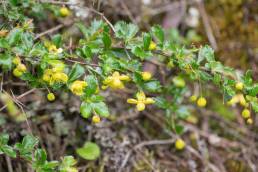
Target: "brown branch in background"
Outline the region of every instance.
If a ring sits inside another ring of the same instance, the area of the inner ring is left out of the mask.
[[[34,40],[36,40],[41,37],[47,34],[49,34],[58,30],[65,26],[64,24],[60,24],[56,26],[55,27],[45,31],[36,35]]]
[[[195,1],[197,2],[197,6],[201,14],[202,19],[204,26],[205,31],[207,35],[209,41],[213,49],[216,51],[218,48],[216,40],[213,34],[213,33],[209,20],[208,16],[205,9],[204,2],[201,0],[197,0],[199,1]]]

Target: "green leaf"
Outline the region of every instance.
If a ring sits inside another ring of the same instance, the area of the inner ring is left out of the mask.
[[[143,33],[143,48],[146,50],[148,50],[151,42],[151,35],[148,33]]]
[[[57,34],[52,37],[52,41],[54,44],[55,45],[57,46],[55,47],[61,47],[62,43],[62,38],[61,34]]]
[[[102,40],[104,44],[105,49],[111,48],[110,47],[112,43],[111,39],[109,34],[105,32],[103,32],[103,35]]]
[[[115,29],[115,34],[117,38],[120,38],[125,40],[126,42],[132,39],[137,33],[139,29],[136,25],[129,23],[131,24],[128,24],[123,21],[120,21],[116,23],[114,27]]]
[[[18,44],[17,43],[21,40],[22,30],[19,28],[14,28],[14,30],[13,28],[9,34],[8,33],[7,40],[10,45]]]
[[[165,39],[164,38],[165,36],[164,31],[161,26],[157,25],[156,25],[152,27],[151,30],[151,31],[153,35],[159,42],[159,43],[163,44],[163,43]]]
[[[94,111],[99,115],[103,117],[107,117],[109,116],[109,112],[108,108],[104,102],[98,102],[96,103],[92,103],[91,105]]]
[[[251,102],[252,107],[255,112],[258,113],[258,103],[256,102]]]
[[[214,58],[214,51],[210,46],[206,45],[207,46],[201,47],[201,49],[199,50],[197,63],[199,64],[205,59],[209,62],[216,60]]]
[[[45,150],[41,149],[37,149],[35,152],[35,157],[37,165],[38,164],[44,164],[47,159],[47,155]]]
[[[176,124],[175,127],[176,134],[181,135],[184,131],[184,126]]]
[[[77,154],[81,157],[87,160],[96,160],[100,155],[100,149],[98,145],[92,142],[86,142],[82,148],[78,148],[76,151]]]
[[[85,95],[89,97],[90,96],[96,92],[98,86],[98,82],[94,75],[89,75],[86,77],[87,87],[85,90]]]
[[[9,45],[6,39],[4,38],[0,38],[0,48],[8,48],[9,46]]]
[[[81,106],[80,107],[80,112],[82,116],[82,117],[87,118],[89,118],[91,114],[92,110],[91,103],[86,102],[82,102]]]
[[[11,55],[6,53],[7,54],[0,54],[0,67],[4,70],[10,70],[12,66],[12,59]]]
[[[68,79],[68,83],[70,83],[74,81],[80,77],[85,73],[85,69],[79,64],[74,64],[68,76],[69,80]]]
[[[247,87],[247,89],[248,95],[253,96],[254,96],[254,97],[258,95],[258,84],[256,84],[250,87]]]
[[[23,149],[28,150],[33,150],[36,145],[38,144],[39,140],[35,137],[32,135],[27,135],[23,138],[22,143]]]
[[[85,58],[92,58],[93,54],[91,48],[90,47],[85,45],[86,46],[81,47],[83,48],[81,49],[83,54]]]
[[[151,54],[146,52],[141,48],[137,46],[133,47],[131,51],[134,55],[138,57],[142,60],[149,56],[151,56]]]
[[[161,97],[156,97],[154,98],[155,102],[155,105],[160,108],[165,109],[169,108],[169,104],[167,100],[165,98]]]
[[[146,89],[148,91],[152,92],[156,92],[160,90],[161,88],[160,82],[158,81],[150,81],[145,83],[144,84],[144,89]]]
[[[59,162],[57,161],[52,161],[48,162],[45,162],[44,166],[43,164],[43,169],[44,169],[48,170],[45,172],[52,172],[59,164]]]
[[[1,147],[0,145],[0,150],[6,154],[7,155],[13,158],[16,158],[16,153],[14,149],[10,146],[6,145],[2,145]]]
[[[8,143],[9,139],[9,135],[5,133],[1,133],[0,136],[0,145],[6,145]]]

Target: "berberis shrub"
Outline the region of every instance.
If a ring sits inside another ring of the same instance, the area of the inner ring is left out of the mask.
[[[258,104],[257,100],[258,84],[253,82],[250,70],[243,74],[229,67],[225,66],[215,58],[213,49],[207,45],[198,47],[178,44],[173,40],[167,38],[166,33],[161,26],[155,25],[147,32],[140,32],[136,25],[120,21],[113,25],[106,20],[93,20],[89,25],[75,19],[71,11],[66,7],[62,7],[45,3],[38,3],[31,1],[19,1],[11,0],[1,2],[0,12],[2,21],[0,27],[0,61],[1,75],[6,77],[12,75],[24,82],[31,88],[42,88],[46,90],[46,96],[49,101],[55,101],[55,94],[62,92],[69,92],[81,99],[80,113],[82,117],[91,119],[94,125],[109,116],[109,110],[102,92],[128,89],[135,90],[134,94],[129,93],[124,102],[135,105],[137,111],[142,111],[149,108],[159,108],[164,110],[169,126],[176,129],[181,128],[175,121],[189,117],[188,104],[196,103],[197,108],[206,108],[209,104],[202,90],[208,85],[213,84],[218,91],[226,105],[233,105],[238,103],[243,107],[242,115],[248,124],[252,124],[252,113],[258,112]],[[21,143],[17,143],[13,146],[8,145],[8,134],[2,134],[0,138],[0,153],[4,153],[12,157],[19,156],[32,163],[32,167],[38,172],[55,171],[78,171],[74,166],[76,162],[74,158],[70,156],[62,158],[61,162],[55,161],[47,162],[46,153],[43,149],[37,148],[38,140],[35,136],[29,135],[25,136]],[[44,34],[38,34],[34,33],[37,23],[50,14],[57,18],[72,17],[72,24],[63,24],[59,27],[77,27],[81,33],[80,39],[75,38],[72,46],[68,46],[67,39],[61,34],[53,34],[49,37]],[[163,72],[144,71],[142,65],[147,62],[157,66]],[[191,95],[187,94],[194,82],[199,85],[199,91]],[[183,149],[185,143],[180,139],[177,143],[178,149]]]

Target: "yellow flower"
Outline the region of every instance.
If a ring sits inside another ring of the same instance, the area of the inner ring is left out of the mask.
[[[205,107],[207,102],[205,98],[204,97],[200,97],[197,101],[197,105],[200,107]]]
[[[241,91],[242,89],[243,91],[244,85],[242,82],[239,82],[235,84],[235,87],[236,89]]]
[[[16,68],[13,70],[13,75],[17,77],[19,77],[23,75],[23,72],[22,72]]]
[[[185,146],[185,142],[181,139],[177,139],[175,143],[175,147],[177,150],[181,150],[184,149]]]
[[[250,117],[250,111],[248,109],[244,109],[242,112],[242,117],[245,118],[245,119]]]
[[[190,102],[195,102],[197,100],[197,96],[193,95],[189,98]]]
[[[65,17],[69,15],[70,13],[69,9],[67,7],[63,7],[61,8],[60,9],[60,15],[63,17]]]
[[[156,47],[156,43],[155,43],[152,41],[151,40],[149,47],[150,52],[151,51],[156,49],[157,45]]]
[[[21,61],[19,57],[16,57],[12,60],[13,64],[17,65],[21,63]]]
[[[50,44],[48,48],[49,52],[56,52],[57,51],[57,47],[53,44],[51,44],[51,46]]]
[[[87,82],[83,81],[75,80],[77,81],[74,81],[71,85],[70,90],[76,95],[81,96],[82,95],[84,90],[87,86]]]
[[[55,99],[55,95],[52,93],[48,93],[47,98],[49,101],[54,101]]]
[[[145,93],[142,91],[141,91],[137,93],[136,96],[137,99],[131,99],[133,98],[127,99],[127,103],[132,104],[136,104],[136,107],[138,111],[142,111],[144,110],[146,105],[155,103],[155,101],[151,98],[146,98]]]
[[[146,81],[150,80],[152,76],[153,75],[149,72],[142,72],[141,75],[143,80]]]
[[[105,89],[108,87],[111,87],[113,89],[123,89],[124,87],[124,85],[122,81],[128,81],[130,80],[129,76],[125,75],[120,75],[120,73],[116,71],[116,72],[113,73],[112,76],[107,77],[103,82],[104,86],[103,84],[102,88]]]
[[[92,122],[96,124],[100,122],[101,120],[99,116],[98,115],[94,115],[92,118]]]
[[[27,69],[25,65],[20,63],[21,64],[18,64],[16,68],[21,72],[23,73],[26,72]]]
[[[248,122],[246,123],[250,125],[253,124],[253,120],[250,118],[248,118],[246,122]]]

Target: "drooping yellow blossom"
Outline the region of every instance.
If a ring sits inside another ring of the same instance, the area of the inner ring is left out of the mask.
[[[248,103],[247,103],[245,98],[243,94],[238,94],[234,96],[226,103],[229,105],[233,105],[237,103],[240,103],[241,106],[246,107],[248,106]]]
[[[116,72],[113,73],[112,76],[107,77],[103,82],[104,86],[103,84],[102,89],[107,89],[105,88],[111,87],[113,89],[123,89],[124,87],[124,83],[121,81],[128,81],[130,80],[129,76],[125,75],[120,75],[120,73],[116,71]]]
[[[21,59],[17,56],[18,57],[15,57],[12,61],[13,64],[17,65],[21,63]]]
[[[183,150],[185,146],[185,142],[181,139],[177,139],[175,143],[175,148],[178,150]]]
[[[23,75],[27,70],[27,69],[25,65],[21,63],[21,61],[19,57],[15,57],[13,60],[13,62],[16,66],[16,68],[14,68],[13,73],[14,76],[19,77]]]
[[[48,45],[47,46],[49,52],[59,54],[63,52],[63,49],[61,48],[57,48],[56,45],[52,44]]]
[[[149,72],[142,72],[141,75],[143,80],[146,81],[150,80],[152,76],[153,75]]]
[[[156,49],[157,46],[155,42],[151,41],[149,47],[150,52],[151,51]]]
[[[94,115],[92,118],[92,122],[96,124],[100,122],[101,120],[99,116],[100,115]]]
[[[200,97],[197,101],[197,105],[200,107],[205,107],[207,103],[206,99],[204,97]]]
[[[45,70],[42,78],[44,81],[49,83],[49,85],[53,85],[55,83],[65,83],[68,81],[68,77],[67,74],[63,73],[65,72],[58,71],[53,68],[54,69],[47,69]]]
[[[61,10],[59,11],[61,16],[64,17],[68,16],[69,14],[70,16],[70,12],[68,8],[67,7],[63,7],[59,9]]]
[[[244,109],[242,112],[242,117],[246,119],[249,118],[250,118],[250,114],[251,114],[249,110],[248,109]]]
[[[239,82],[235,84],[235,87],[236,89],[241,91],[242,89],[243,91],[244,85],[242,82]]]
[[[189,98],[190,102],[195,102],[197,100],[197,96],[195,95],[193,95]]]
[[[132,99],[134,98],[127,99],[127,103],[134,104],[136,104],[136,107],[138,111],[142,111],[144,110],[146,105],[148,104],[152,104],[155,103],[154,99],[150,98],[147,98],[144,92],[142,91],[141,91],[137,93],[136,96],[137,99]]]
[[[70,89],[72,92],[73,93],[76,95],[80,96],[82,95],[84,90],[87,86],[87,82],[85,81],[75,80],[77,81],[74,81],[71,85]]]
[[[55,99],[55,95],[52,93],[48,93],[47,95],[47,99],[50,101],[54,101]]]
[[[246,122],[248,122],[246,123],[250,125],[253,124],[253,119],[249,118],[248,118]]]

